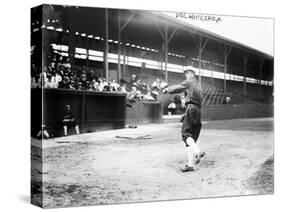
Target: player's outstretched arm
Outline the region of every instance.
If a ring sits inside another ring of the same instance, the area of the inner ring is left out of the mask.
[[[168,87],[167,89],[167,93],[171,94],[176,93],[181,93],[187,89],[190,85],[189,81],[186,80],[182,82],[182,83]]]

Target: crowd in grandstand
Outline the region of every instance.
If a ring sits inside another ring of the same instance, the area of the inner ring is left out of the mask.
[[[130,80],[128,81],[121,79],[120,84],[113,79],[108,81],[104,78],[102,74],[97,75],[94,70],[87,70],[83,67],[80,69],[72,68],[68,58],[60,56],[57,60],[55,56],[48,65],[43,67],[43,71],[39,68],[32,64],[31,71],[31,87],[34,88],[42,87],[47,88],[56,88],[78,90],[82,90],[100,92],[116,92],[127,93],[128,99],[132,101],[135,100],[145,100],[152,101],[156,100],[158,95],[164,88],[168,86],[166,82],[158,78],[149,86],[145,81],[133,74]]]

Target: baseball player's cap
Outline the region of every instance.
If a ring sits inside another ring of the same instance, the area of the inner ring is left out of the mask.
[[[187,66],[187,67],[184,71],[184,73],[191,72],[195,75],[195,68],[191,66]]]

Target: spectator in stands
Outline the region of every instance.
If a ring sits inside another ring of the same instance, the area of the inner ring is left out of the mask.
[[[224,105],[230,105],[231,103],[231,98],[228,96],[226,96],[225,100],[223,102]]]
[[[41,85],[41,80],[45,87],[54,88],[74,89],[81,90],[86,90],[104,92],[122,92],[128,94],[127,84],[123,82],[121,87],[115,80],[107,81],[104,79],[102,73],[100,73],[100,77],[98,79],[94,69],[87,72],[84,65],[80,70],[78,66],[78,70],[71,67],[68,57],[64,57],[61,55],[57,54],[53,56],[51,54],[48,58],[53,58],[47,68],[43,67],[45,68],[42,74],[39,70],[37,77],[36,74],[35,65],[32,65],[32,77],[31,87],[37,87],[37,83]],[[166,87],[167,83],[158,79],[152,84],[153,89],[152,92],[146,82],[139,78],[133,73],[131,76],[129,87],[133,87],[129,95],[131,99],[136,99],[155,100],[161,89]],[[38,83],[36,82],[38,78]]]
[[[160,80],[158,77],[152,84],[152,89],[150,90],[152,90],[151,94],[152,92],[152,96],[156,101],[158,94],[159,96],[160,89],[161,91],[160,86]]]
[[[37,81],[38,87],[41,88],[42,86],[41,77],[42,79],[42,69],[40,66],[38,69],[38,73],[35,77]]]
[[[84,70],[81,75],[81,77],[80,81],[82,85],[82,90],[86,90],[87,86],[87,82],[88,82],[86,75],[86,73]]]
[[[45,85],[46,88],[54,88],[55,84],[54,86],[54,77],[51,76],[50,82],[49,80]]]
[[[97,77],[94,71],[95,70],[91,70],[88,75],[88,77],[87,77],[89,81],[97,80]]]
[[[62,59],[62,64],[61,65],[66,69],[71,69],[70,59],[68,57],[66,58],[63,60]]]
[[[137,100],[142,100],[143,99],[143,95],[142,95],[141,91],[137,90],[135,97]]]
[[[65,105],[64,112],[63,110],[62,117],[62,123],[65,137],[66,136],[68,135],[67,131],[68,133],[68,128],[70,127],[74,127],[75,130],[77,135],[79,134],[79,127],[75,119],[74,119],[70,105]]]
[[[166,83],[163,79],[162,79],[159,86],[160,88],[160,90],[162,90],[168,87],[167,81]]]
[[[59,56],[59,58],[56,64],[56,69],[61,69],[63,64],[63,56]]]
[[[155,100],[152,96],[150,91],[148,91],[146,95],[143,96],[143,99],[149,101],[155,101]]]
[[[104,91],[105,84],[103,80],[104,79],[100,77],[98,80],[98,84],[97,91],[101,92]]]
[[[33,63],[32,62],[31,69],[31,77],[36,77],[37,73],[38,74],[36,65]]]
[[[70,76],[69,77],[73,75],[73,74],[70,68],[62,68],[65,70],[63,71],[64,75]]]
[[[63,67],[59,66],[57,66],[56,69],[57,73],[62,76],[64,75],[64,71]]]
[[[150,88],[148,84],[144,81],[143,80],[142,88],[147,91],[150,91]]]
[[[39,83],[43,86],[41,87],[45,87],[48,82],[47,73],[47,67],[45,66],[44,65],[43,70],[40,74],[39,77]]]
[[[131,85],[133,85],[137,82],[137,78],[135,74],[133,74],[132,76],[131,74],[131,78],[130,81]]]
[[[138,88],[142,90],[146,90],[145,91],[149,90],[149,88],[147,84],[142,80],[139,78],[136,83],[133,84]]]
[[[128,95],[128,99],[131,101],[135,101],[137,94],[137,88],[134,86],[133,86],[131,91],[130,91]]]
[[[56,71],[55,75],[54,76],[54,80],[57,84],[58,86],[60,84],[62,80],[62,76],[60,72],[61,71]]]
[[[86,90],[90,90],[91,86],[91,85],[90,81],[86,81],[85,91]]]
[[[56,83],[55,75],[54,73],[51,78],[51,80],[49,84],[50,84],[50,88],[58,88],[59,85],[58,85],[57,81]]]
[[[114,79],[110,81],[112,82],[109,83],[109,89],[112,93],[113,92],[117,91],[120,86]]]
[[[158,89],[160,89],[160,85],[161,83],[159,78],[155,78],[157,79],[152,83],[152,88],[154,88],[154,87]]]
[[[92,83],[89,82],[88,89],[86,90],[90,91],[94,91],[94,87]]]
[[[98,88],[99,84],[94,78],[92,81],[93,89],[94,91],[98,91]]]
[[[176,105],[174,99],[171,99],[169,104],[168,107],[168,115],[174,115],[176,111]]]
[[[46,69],[46,75],[48,80],[45,82],[45,87],[48,88],[52,88],[56,85],[53,83],[54,79],[53,80],[54,76],[53,69],[49,66],[47,66]],[[54,70],[55,72],[55,69]]]
[[[77,90],[83,90],[82,83],[78,81],[77,82],[76,86]]]
[[[104,87],[102,91],[110,91],[109,88],[109,84],[104,77],[103,79],[102,77],[102,80]]]
[[[139,88],[141,87],[141,79],[140,78],[138,79],[131,85],[136,87]]]
[[[75,90],[76,89],[75,86],[75,81],[72,79],[70,79],[69,87],[71,90]]]
[[[64,76],[63,79],[59,85],[59,88],[68,89],[70,89],[70,80],[68,76]]]
[[[31,88],[36,88],[40,86],[36,81],[36,78],[34,77],[32,77],[31,82]]]
[[[55,60],[52,60],[49,66],[48,67],[48,71],[49,71],[51,75],[55,74],[56,70],[56,65]]]
[[[226,98],[226,104],[229,105],[231,104],[231,99],[228,95]]]
[[[127,93],[128,94],[126,86],[126,83],[125,82],[121,82],[121,84],[119,88],[118,89],[119,92],[123,93]]]

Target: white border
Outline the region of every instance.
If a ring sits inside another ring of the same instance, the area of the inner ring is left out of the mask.
[[[280,83],[280,52],[281,42],[280,24],[281,18],[280,7],[277,0],[272,0],[262,1],[258,0],[254,1],[236,0],[229,1],[217,0],[207,1],[209,0],[192,1],[182,0],[160,1],[143,0],[139,1],[119,0],[97,0],[93,1],[87,0],[79,0],[79,2],[74,0],[39,1],[31,0],[26,1],[16,0],[10,0],[1,2],[1,11],[0,16],[1,26],[0,38],[1,46],[1,73],[0,77],[1,105],[0,113],[1,122],[0,160],[1,166],[0,207],[0,211],[39,211],[39,209],[29,204],[30,162],[30,155],[29,126],[30,122],[29,79],[29,53],[30,49],[29,24],[29,11],[30,7],[44,3],[65,4],[87,6],[113,7],[124,8],[169,11],[185,11],[193,13],[201,13],[264,17],[275,17],[275,89],[275,108],[279,108]],[[217,211],[215,212],[224,211],[277,211],[280,206],[280,191],[281,187],[280,182],[280,130],[275,130],[275,195],[207,199],[178,201],[160,202],[122,205],[100,206],[86,207],[63,209],[55,209],[51,211],[61,211],[65,210],[74,211],[120,211],[124,212],[139,211],[159,211],[163,212],[170,211]],[[275,111],[275,120],[280,120],[280,109]],[[275,129],[281,128],[279,123],[275,121]]]

